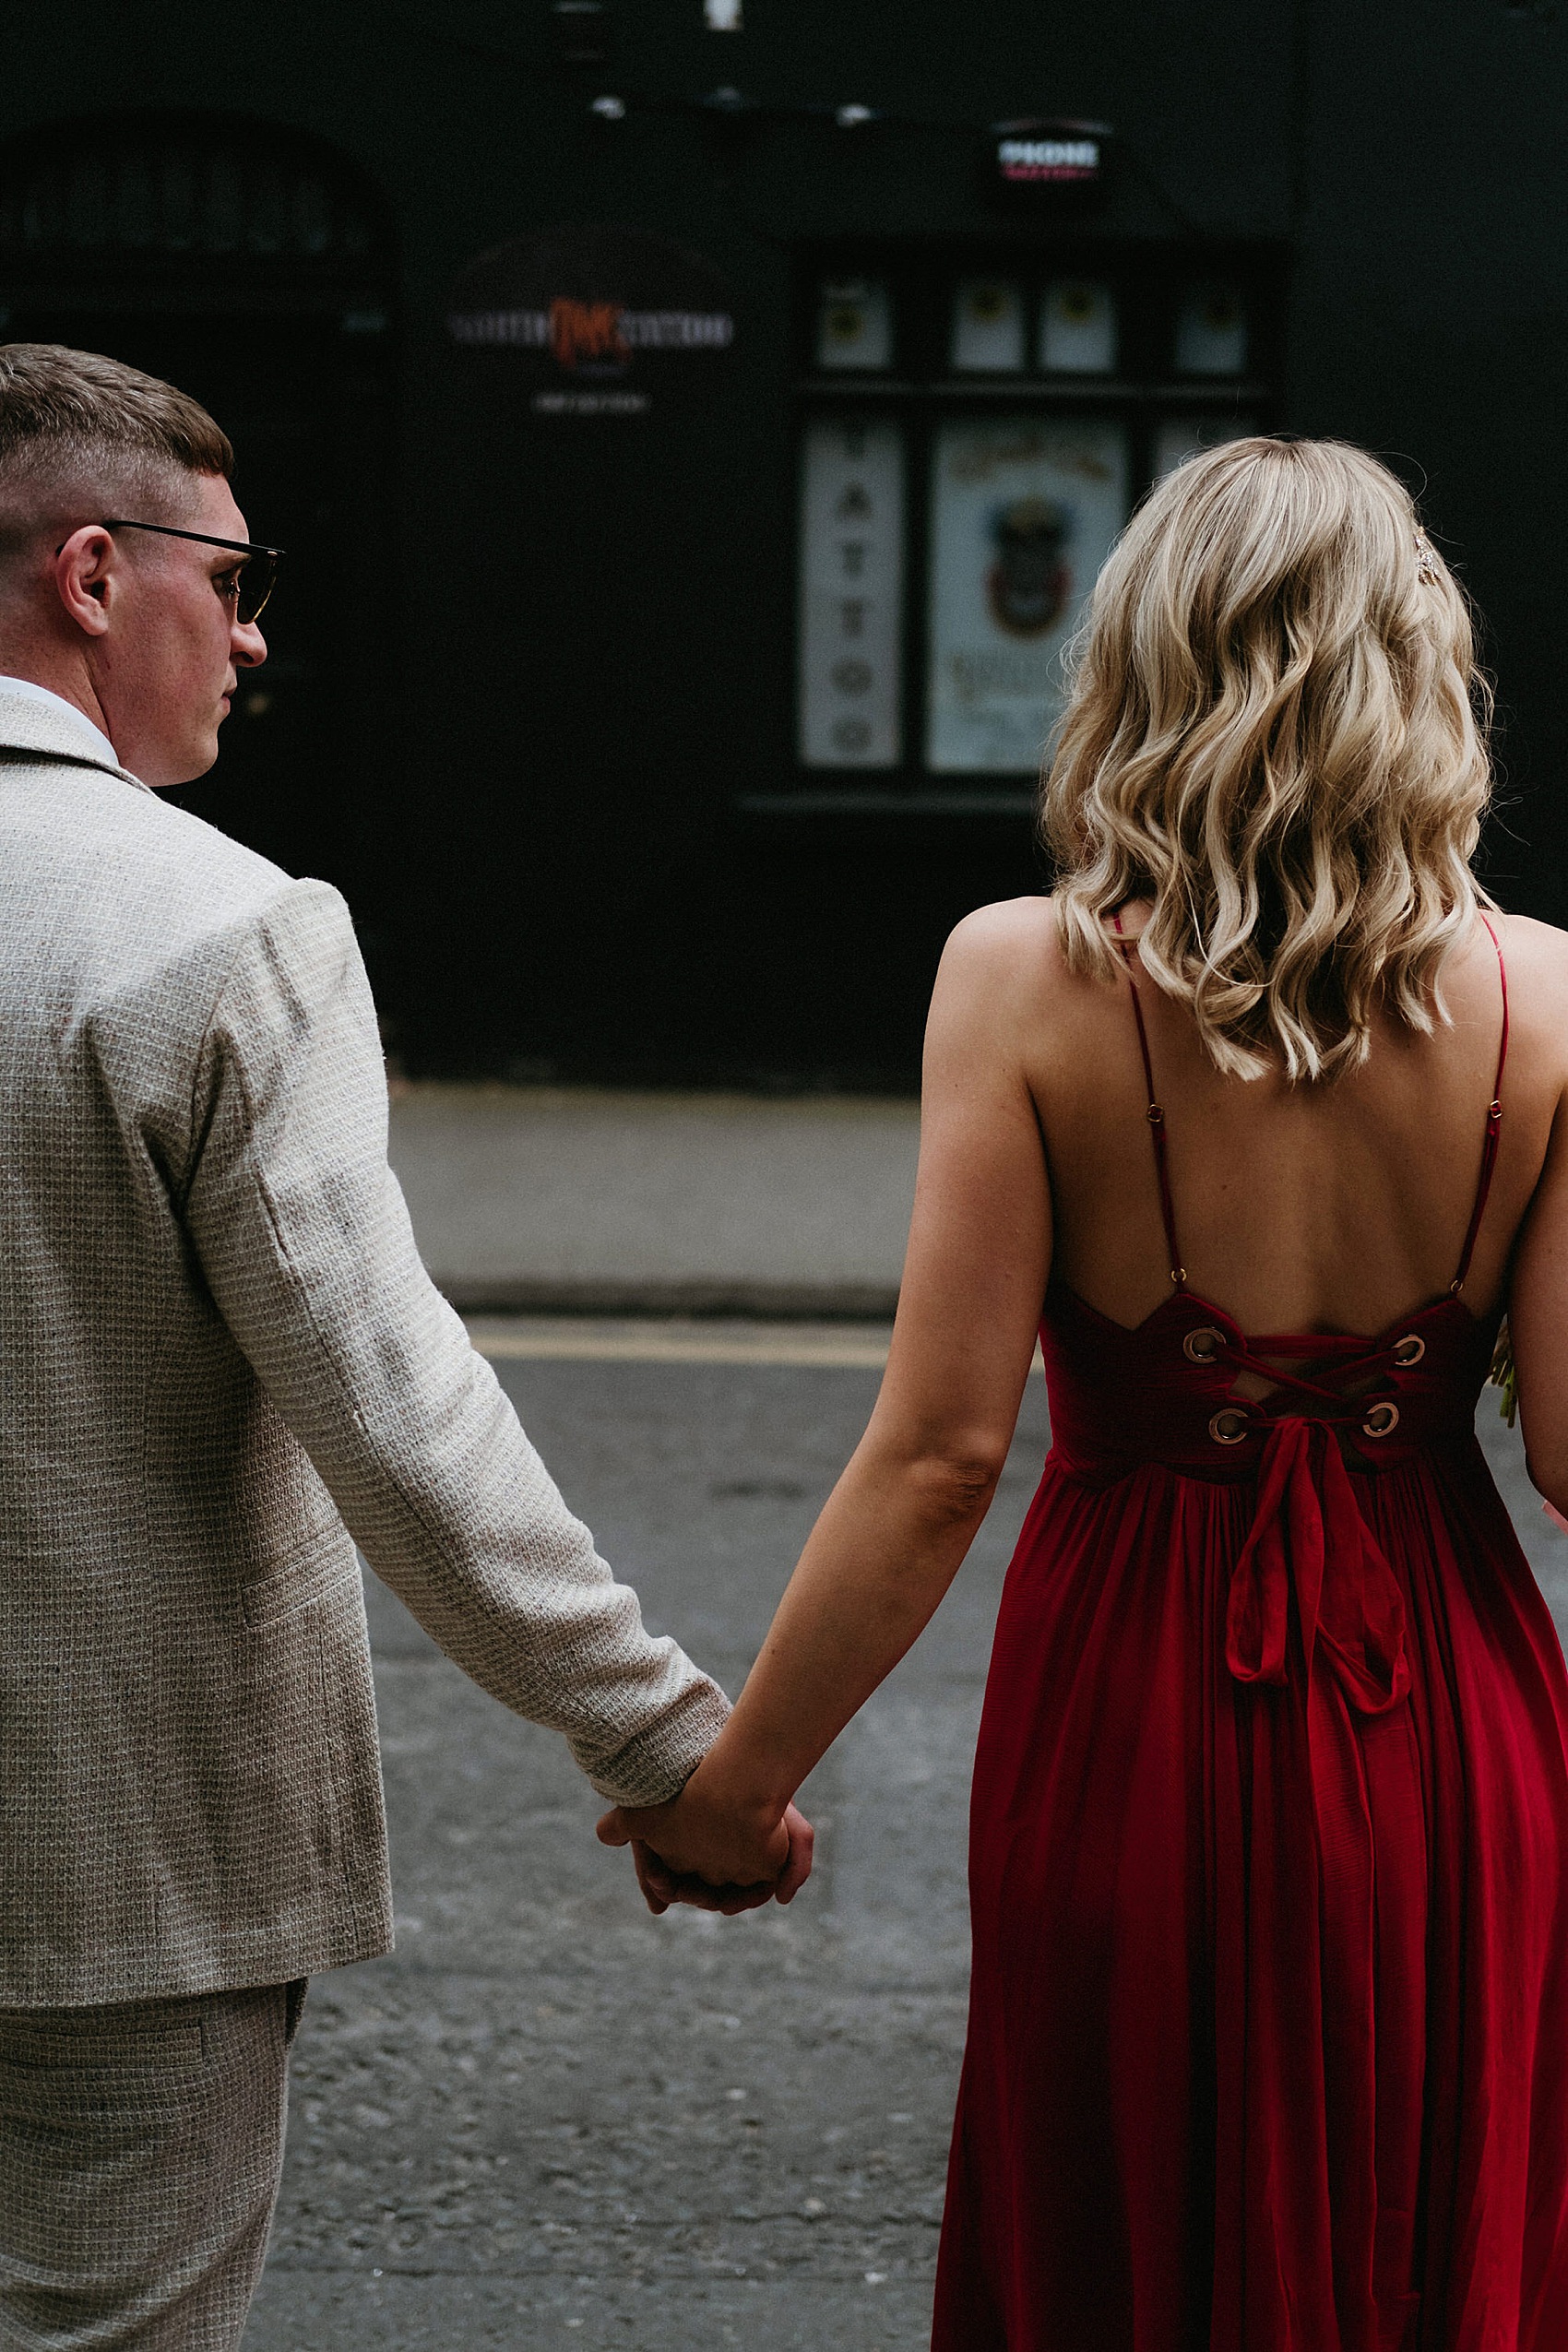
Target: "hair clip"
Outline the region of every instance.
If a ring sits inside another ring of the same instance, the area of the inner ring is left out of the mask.
[[[1436,584],[1442,576],[1439,560],[1431,543],[1423,532],[1418,529],[1415,536],[1415,545],[1418,576],[1428,583]]]

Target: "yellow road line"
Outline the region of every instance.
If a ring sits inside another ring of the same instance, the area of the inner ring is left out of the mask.
[[[755,1324],[742,1326],[670,1322],[612,1323],[588,1318],[469,1318],[469,1334],[477,1352],[493,1360],[691,1363],[879,1370],[885,1366],[891,1332],[885,1326]],[[1037,1374],[1043,1370],[1038,1348],[1030,1370]]]
[[[857,1335],[830,1339],[797,1337],[785,1330],[742,1335],[711,1335],[654,1326],[636,1332],[607,1332],[580,1327],[552,1331],[510,1331],[490,1327],[470,1331],[477,1351],[493,1360],[511,1360],[780,1365],[882,1370],[887,1359],[887,1341]]]

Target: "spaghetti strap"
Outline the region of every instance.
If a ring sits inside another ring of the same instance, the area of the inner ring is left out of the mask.
[[[1169,1174],[1164,1112],[1156,1097],[1152,1063],[1138,989],[1134,976],[1132,944],[1124,938],[1119,911],[1111,917],[1130,988],[1146,1083],[1147,1101],[1146,1114],[1153,1145],[1161,1211],[1168,1249],[1170,1280],[1178,1293],[1186,1289],[1186,1276],[1177,1240],[1172,1193]]]
[[[1506,967],[1501,944],[1491,921],[1484,913],[1480,916],[1497,954],[1502,998],[1500,1045],[1491,1100],[1489,1106],[1478,1187],[1451,1294],[1457,1299],[1462,1291],[1491,1191],[1498,1148],[1503,1107],[1502,1089],[1509,1037],[1509,1016]]]

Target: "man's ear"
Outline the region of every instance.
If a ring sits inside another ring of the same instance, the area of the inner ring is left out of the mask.
[[[54,553],[50,566],[60,602],[70,618],[86,636],[103,636],[109,626],[109,604],[115,551],[113,536],[101,525],[84,525],[72,534]]]

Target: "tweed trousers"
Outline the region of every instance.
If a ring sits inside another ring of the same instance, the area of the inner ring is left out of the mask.
[[[82,2009],[0,2011],[0,2346],[12,2352],[234,2352],[262,2267],[282,2163],[288,2054],[306,1989],[303,1983]]]

